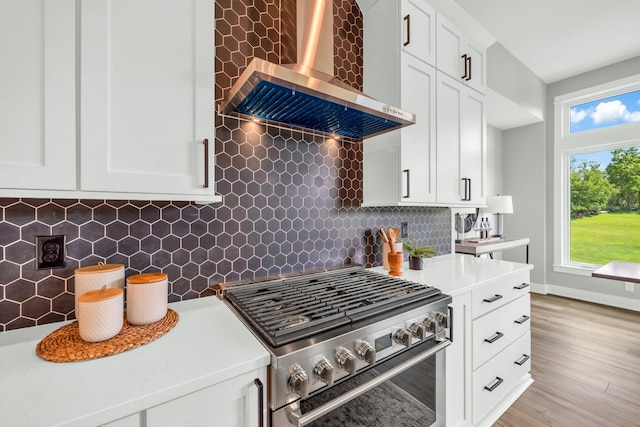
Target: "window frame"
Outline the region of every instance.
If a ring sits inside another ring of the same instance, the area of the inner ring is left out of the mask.
[[[601,266],[596,264],[579,263],[570,260],[570,155],[624,148],[640,145],[640,122],[628,123],[578,132],[570,134],[570,107],[640,89],[640,74],[633,76],[591,87],[574,92],[554,97],[554,239],[554,255],[553,270],[559,272],[590,276],[592,271]]]

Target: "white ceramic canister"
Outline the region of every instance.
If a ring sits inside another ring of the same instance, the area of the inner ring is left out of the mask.
[[[168,274],[159,272],[134,275],[127,278],[127,302],[126,315],[127,319],[131,324],[138,325],[144,325],[154,323],[164,318],[167,312],[168,296]]]
[[[383,252],[382,256],[383,262],[383,268],[384,270],[388,270],[390,269],[388,259],[388,254],[390,250],[389,244],[385,243],[383,243]],[[402,242],[395,242],[394,246],[397,252],[402,253],[403,251],[403,246]]]
[[[76,318],[79,319],[78,300],[79,296],[87,292],[101,289],[104,285],[108,288],[117,288],[124,289],[125,270],[123,264],[111,264],[97,263],[99,264],[75,269],[75,308]]]
[[[119,288],[105,288],[84,293],[78,297],[79,328],[79,332],[81,339],[87,342],[98,342],[107,340],[117,335],[123,327],[124,312],[124,303],[123,290]]]

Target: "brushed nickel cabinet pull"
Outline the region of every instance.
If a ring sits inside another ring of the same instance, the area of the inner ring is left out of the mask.
[[[514,363],[520,366],[522,366],[528,359],[529,361],[530,356],[525,354],[523,354],[523,355],[520,359],[515,361]]]
[[[492,344],[493,343],[504,336],[504,334],[500,332],[496,332],[495,334],[488,338],[485,338],[484,341],[485,342]]]
[[[407,30],[406,34],[407,34],[406,40],[403,45],[404,46],[406,46],[410,44],[410,15],[408,14],[404,17],[404,21],[406,21],[406,26]]]
[[[483,299],[483,302],[492,303],[502,298],[503,298],[503,296],[498,294],[496,294],[492,297]]]
[[[528,283],[524,283],[524,281],[522,284],[514,286],[513,288],[519,290],[521,290],[526,288],[530,286]]]
[[[204,150],[204,181],[203,188],[208,188],[209,186],[209,142],[208,138],[203,140]]]
[[[489,391],[490,392],[494,391],[504,380],[502,378],[498,377],[496,377],[496,379],[489,385],[484,387],[484,389]]]
[[[530,318],[529,316],[525,315],[522,316],[522,317],[514,321],[514,322],[518,324],[522,324],[529,320]]]

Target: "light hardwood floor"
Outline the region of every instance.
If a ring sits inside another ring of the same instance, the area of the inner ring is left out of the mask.
[[[640,426],[640,313],[636,312],[554,296],[532,294],[531,306],[532,362],[531,372],[535,382],[494,425],[494,427],[582,426]]]

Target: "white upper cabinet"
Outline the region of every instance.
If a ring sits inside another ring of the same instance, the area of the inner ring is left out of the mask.
[[[437,68],[453,78],[458,80],[478,91],[482,93],[486,93],[486,50],[475,44],[472,39],[450,21],[438,13],[437,18],[437,33],[436,37],[437,41]]]
[[[428,7],[425,2],[404,0],[399,3],[386,1],[368,2],[363,9],[364,27],[364,92],[383,102],[416,114],[416,123],[402,129],[366,139],[363,144],[363,206],[432,205],[435,201],[435,70],[424,59],[433,56],[433,49],[430,55],[411,54],[406,49],[413,43],[416,52],[424,52],[418,46],[429,46],[433,39],[425,44],[418,43],[420,31],[410,36],[411,43],[405,47],[403,40],[407,39],[406,15],[416,17],[408,19],[411,32]],[[387,25],[392,16],[396,25]]]
[[[214,203],[221,198],[214,194],[214,29],[213,2],[206,0],[140,0],[134,1],[94,0],[80,3],[73,0],[11,0],[0,3],[0,55],[16,66],[3,68],[0,72],[3,95],[0,99],[0,118],[11,125],[0,127],[0,195],[20,197],[114,198],[149,200],[191,200]]]
[[[486,118],[483,95],[469,88],[452,78],[439,71],[437,78],[437,170],[437,202],[451,206],[470,205],[477,206],[485,204],[486,168]]]
[[[213,148],[214,144],[213,79],[213,2],[206,0],[188,0],[119,2],[111,0],[95,0],[83,3],[80,22],[81,58],[81,172],[80,187],[84,191],[148,193],[205,196],[213,194]]]
[[[75,190],[76,182],[75,165],[76,159],[75,30],[76,0],[3,0],[0,4],[0,57],[3,63],[0,73],[0,188],[19,189]]]
[[[423,0],[400,0],[401,34],[401,38],[400,43],[402,50],[431,65],[435,66],[436,58],[436,11]]]

